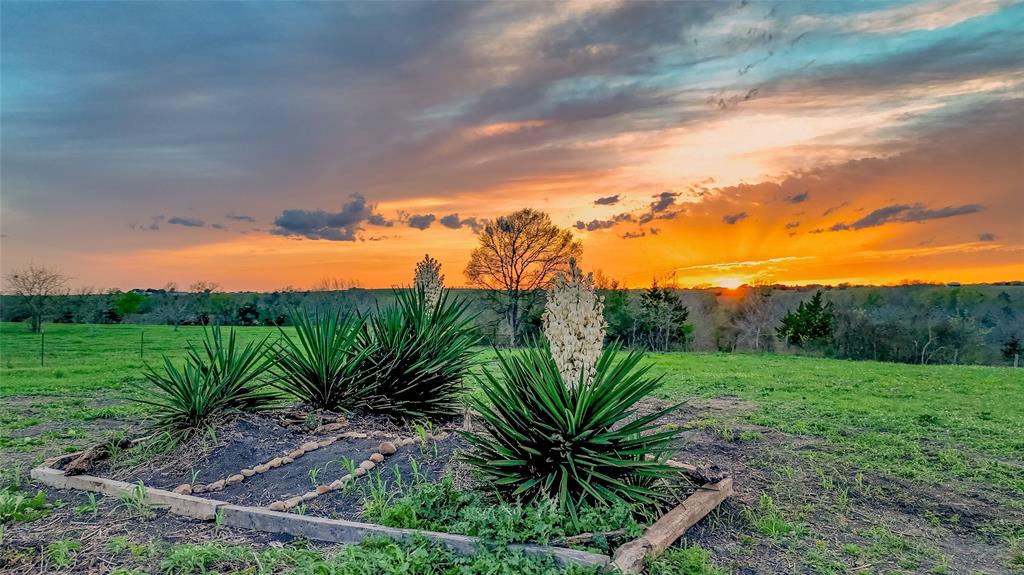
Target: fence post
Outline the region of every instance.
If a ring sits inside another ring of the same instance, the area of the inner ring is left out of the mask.
[[[45,337],[44,332],[41,325],[40,328],[40,366],[43,367],[44,365]]]

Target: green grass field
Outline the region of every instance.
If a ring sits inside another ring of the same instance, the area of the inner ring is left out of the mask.
[[[764,539],[776,556],[789,557],[808,572],[844,572],[869,561],[851,557],[850,543],[831,545],[814,523],[823,520],[824,492],[835,503],[837,480],[855,491],[866,474],[877,483],[900,480],[913,489],[971,497],[984,491],[986,504],[1005,511],[1005,517],[989,516],[972,528],[971,538],[989,541],[1008,559],[1024,533],[1019,521],[1024,511],[1024,370],[985,367],[900,365],[777,355],[670,353],[649,355],[653,372],[664,376],[663,399],[689,403],[682,409],[693,417],[684,427],[722,436],[725,454],[735,445],[746,451],[749,467],[760,475],[735,515],[748,518],[753,554]],[[25,324],[0,324],[0,400],[12,408],[0,411],[0,453],[27,464],[54,453],[80,447],[111,431],[96,422],[139,420],[145,410],[128,401],[136,393],[143,361],[157,362],[163,354],[181,356],[187,340],[202,338],[202,328],[118,325],[45,325],[44,366],[40,366],[40,334],[30,334]],[[773,538],[758,532],[755,514],[764,512],[764,495],[790,521],[805,523],[811,529],[799,545],[771,543]],[[916,541],[934,566],[958,551],[955,542],[947,545],[933,536]],[[278,335],[277,328],[237,328],[244,339]],[[855,545],[868,550],[881,543],[864,534]],[[935,524],[936,511],[920,510],[920,521]],[[493,350],[481,350],[483,363],[493,358]],[[947,525],[952,538],[962,525]],[[939,516],[939,524],[960,520]],[[41,433],[25,433],[36,426]],[[861,567],[856,573],[875,572]]]

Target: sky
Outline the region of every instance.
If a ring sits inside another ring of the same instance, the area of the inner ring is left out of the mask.
[[[228,290],[307,289],[327,277],[376,288],[409,283],[415,263],[427,252],[441,261],[448,285],[466,285],[463,270],[484,221],[526,207],[544,210],[561,227],[572,229],[584,246],[583,266],[637,288],[656,278],[683,286],[755,282],[814,283],[982,282],[1024,280],[1024,3],[996,1],[640,2],[570,0],[562,2],[224,2],[0,3],[0,267],[5,275],[30,263],[58,268],[78,287],[126,289],[211,281]]]

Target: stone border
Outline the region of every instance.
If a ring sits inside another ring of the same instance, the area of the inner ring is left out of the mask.
[[[383,536],[398,540],[422,537],[461,553],[472,553],[486,544],[479,538],[438,532],[391,528],[374,524],[306,516],[254,507],[232,505],[225,502],[143,486],[147,501],[152,504],[165,507],[172,513],[206,521],[218,519],[226,525],[265,532],[280,533],[337,543],[356,543],[370,536]],[[85,475],[66,476],[63,471],[49,467],[69,456],[50,459],[30,471],[32,478],[51,487],[87,491],[113,496],[131,494],[140,488],[140,484],[132,484],[121,481]],[[514,544],[506,546],[512,550],[535,556],[550,556],[563,566],[572,564],[604,568],[611,563],[609,556],[565,548],[527,544]]]

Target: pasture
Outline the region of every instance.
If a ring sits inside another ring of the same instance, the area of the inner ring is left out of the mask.
[[[652,566],[652,572],[693,573],[1004,573],[1024,570],[1024,377],[1011,368],[911,365],[840,361],[808,357],[750,354],[668,353],[647,356],[653,373],[664,376],[658,400],[682,405],[663,426],[680,431],[679,460],[717,465],[735,475],[736,494],[689,532],[673,562]],[[23,474],[45,457],[78,449],[118,433],[138,431],[148,410],[130,400],[139,394],[143,361],[158,363],[162,354],[180,358],[188,339],[202,339],[202,327],[46,324],[40,367],[40,334],[30,334],[25,324],[0,324],[0,450],[5,482],[30,495],[37,490]],[[117,501],[88,500],[81,494],[44,489],[51,507],[44,518],[4,525],[0,569],[37,573],[43,564],[54,572],[200,573],[207,569],[241,573],[262,572],[273,564],[286,571],[335,557],[336,551],[305,542],[280,543],[211,525],[185,525],[183,521],[159,516],[142,530]],[[390,558],[409,562],[411,573],[433,573],[415,570],[415,550],[394,546]],[[236,328],[243,339],[278,336],[277,328]],[[484,366],[493,361],[493,351],[482,349],[478,357]],[[344,553],[372,555],[384,551],[359,547]]]

